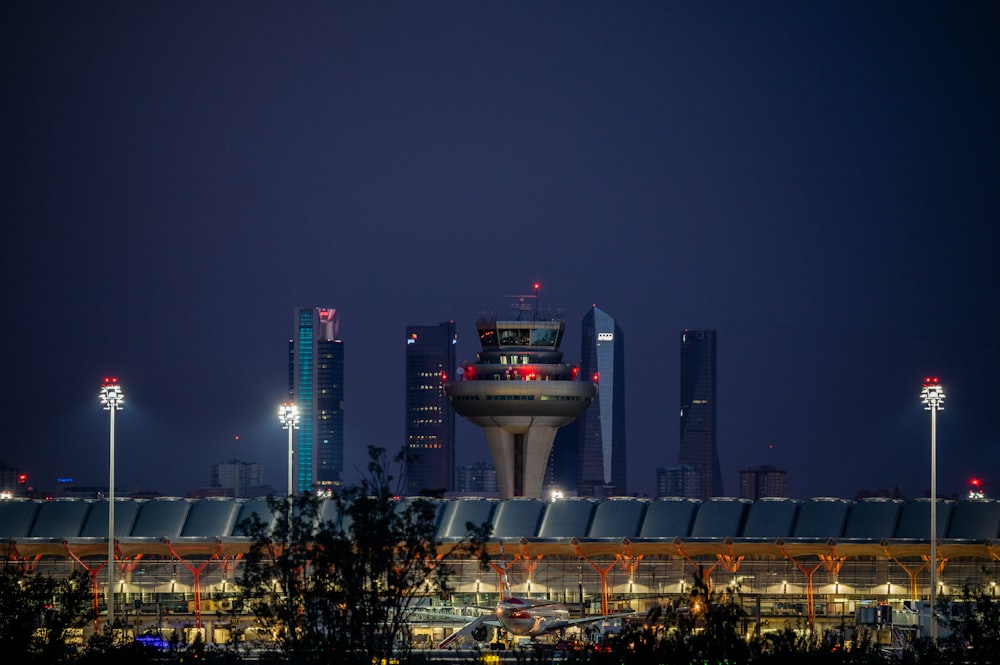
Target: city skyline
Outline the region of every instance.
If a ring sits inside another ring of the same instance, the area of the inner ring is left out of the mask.
[[[737,493],[739,470],[769,464],[786,470],[789,496],[853,496],[859,488],[894,488],[914,498],[929,490],[930,420],[918,398],[924,377],[939,376],[949,398],[938,419],[938,494],[964,494],[970,477],[982,477],[988,496],[1000,494],[1000,425],[995,414],[1000,352],[989,331],[1000,282],[991,236],[1000,211],[1000,87],[989,64],[1000,60],[1000,9],[991,5],[816,5],[537,3],[271,6],[222,0],[209,6],[9,5],[0,50],[5,84],[2,217],[8,230],[1,264],[5,309],[0,361],[16,399],[3,400],[4,462],[50,490],[60,476],[98,487],[108,481],[108,419],[95,398],[103,376],[119,376],[126,400],[116,419],[117,486],[179,494],[220,458],[260,462],[272,487],[284,489],[288,439],[274,415],[288,394],[289,311],[318,303],[338,309],[344,346],[344,482],[363,473],[369,444],[397,453],[405,443],[402,335],[412,321],[456,321],[458,361],[476,358],[475,315],[540,281],[543,306],[563,309],[568,362],[577,362],[580,316],[596,303],[627,331],[628,491],[653,495],[656,469],[677,463],[680,360],[675,340],[682,329],[714,329],[719,335],[717,442],[726,494]],[[491,459],[480,431],[456,422],[457,464]]]

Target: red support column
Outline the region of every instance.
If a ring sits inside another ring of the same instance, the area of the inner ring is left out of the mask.
[[[108,563],[106,560],[95,568],[91,568],[78,557],[70,548],[67,541],[63,540],[62,544],[68,555],[81,565],[89,575],[91,580],[92,604],[94,627],[96,632],[99,628],[99,603],[98,599],[99,593],[99,586],[97,580],[97,575]]]
[[[782,544],[779,544],[779,551],[799,569],[804,574],[806,581],[807,619],[810,629],[814,629],[816,614],[814,600],[813,573],[825,564],[822,559],[813,568],[807,568],[801,564],[793,557],[789,555]]]
[[[590,565],[599,573],[601,581],[601,613],[605,615],[609,613],[609,594],[607,584],[607,573],[617,564],[617,560],[613,561],[607,566],[603,568],[596,564],[583,554],[574,538],[573,545],[576,550],[579,557],[584,560]]]
[[[164,543],[173,556],[179,561],[192,573],[193,577],[192,587],[195,600],[195,627],[199,629],[202,627],[201,618],[201,595],[200,574],[212,561],[218,557],[218,554],[214,554],[200,566],[197,568],[193,567],[178,554],[168,539],[164,539]]]

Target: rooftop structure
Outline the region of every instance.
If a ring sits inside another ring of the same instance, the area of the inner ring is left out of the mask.
[[[484,430],[496,470],[498,489],[501,497],[541,497],[546,468],[556,431],[582,414],[593,401],[598,386],[590,380],[578,381],[579,367],[562,362],[563,355],[559,348],[565,329],[565,322],[559,317],[543,316],[537,306],[537,284],[535,295],[513,296],[515,313],[510,319],[498,319],[494,313],[481,314],[476,325],[482,349],[477,355],[477,362],[464,364],[459,368],[457,380],[446,384],[447,395],[456,412]]]

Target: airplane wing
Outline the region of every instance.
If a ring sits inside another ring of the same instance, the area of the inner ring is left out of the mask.
[[[464,623],[474,619],[477,615],[466,613],[447,612],[421,608],[412,608],[408,611],[410,615],[418,615],[430,620],[438,619],[451,620]],[[492,608],[475,608],[480,610],[480,613],[490,618],[493,616]]]
[[[458,639],[470,634],[476,629],[484,625],[497,624],[496,620],[487,621],[493,617],[490,615],[482,615],[469,622],[457,631],[452,634],[440,643],[438,648],[442,649],[446,648]]]
[[[570,626],[593,623],[609,619],[635,615],[635,611],[625,611],[617,613],[605,615],[593,615],[572,619],[553,621],[546,625],[546,630],[556,630]]]

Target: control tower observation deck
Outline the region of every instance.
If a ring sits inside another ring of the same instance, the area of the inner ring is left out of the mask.
[[[494,463],[500,498],[521,497],[541,498],[545,472],[557,429],[571,422],[586,411],[596,394],[596,382],[578,380],[578,366],[563,363],[559,347],[565,330],[563,319],[543,316],[537,307],[537,284],[535,296],[510,296],[518,301],[511,306],[517,311],[511,320],[499,320],[494,313],[480,313],[477,328],[482,348],[476,363],[462,363],[457,380],[446,384],[445,389],[450,402],[457,413],[484,430]]]

